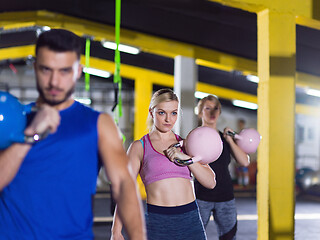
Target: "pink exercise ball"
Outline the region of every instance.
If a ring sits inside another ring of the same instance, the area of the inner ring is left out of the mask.
[[[218,159],[222,152],[223,148],[223,144],[219,134],[216,130],[208,127],[198,127],[191,131],[184,142],[185,148],[188,155],[192,156],[193,162],[199,162],[203,164],[207,164],[213,162]]]
[[[239,134],[235,134],[234,139],[235,137],[236,144],[246,153],[254,153],[256,152],[261,139],[261,137],[257,130],[256,130],[252,128],[247,128],[249,129],[243,129]]]

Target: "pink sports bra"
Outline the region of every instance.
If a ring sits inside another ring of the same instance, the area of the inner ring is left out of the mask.
[[[192,179],[190,171],[187,166],[178,166],[174,163],[169,160],[165,155],[157,152],[153,147],[148,134],[142,137],[144,152],[143,158],[142,165],[139,172],[142,180],[145,186],[154,182],[157,181],[168,178],[181,178]],[[177,141],[182,139],[176,134]]]

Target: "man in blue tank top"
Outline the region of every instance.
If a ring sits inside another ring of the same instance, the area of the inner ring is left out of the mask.
[[[100,161],[105,167],[108,177],[112,183],[113,194],[130,239],[145,239],[144,221],[138,195],[127,165],[127,158],[116,126],[110,116],[93,110],[73,100],[72,95],[77,79],[81,76],[82,68],[80,64],[81,44],[79,38],[74,34],[68,31],[60,29],[54,29],[43,33],[39,36],[36,47],[36,60],[34,65],[39,96],[35,104],[40,110],[33,116],[29,116],[30,120],[24,134],[31,136],[44,133],[49,129],[50,133],[47,138],[33,145],[25,143],[15,143],[0,153],[0,240],[33,239],[47,240],[54,239],[94,239],[92,228],[93,223],[92,200],[95,190]]]

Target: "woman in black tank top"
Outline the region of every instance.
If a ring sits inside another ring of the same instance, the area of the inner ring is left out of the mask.
[[[232,180],[229,171],[228,166],[231,162],[231,154],[240,166],[248,166],[250,162],[249,160],[249,156],[238,147],[231,136],[227,135],[227,131],[234,131],[226,126],[223,133],[219,132],[221,138],[223,142],[223,151],[219,158],[214,162],[209,164],[216,174],[216,187],[213,189],[204,188],[196,178],[195,183],[195,189],[197,200],[199,206],[201,217],[205,227],[206,227],[209,221],[211,214],[213,214],[215,222],[218,228],[219,239],[228,239],[233,240],[236,238],[237,222],[237,217],[233,189]],[[200,121],[201,119],[202,126],[210,127],[218,131],[217,128],[217,124],[221,111],[221,105],[218,99],[214,95],[209,95],[198,102],[198,116]]]

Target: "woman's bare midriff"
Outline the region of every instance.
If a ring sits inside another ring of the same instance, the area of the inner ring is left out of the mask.
[[[183,178],[169,178],[154,182],[146,186],[147,198],[147,203],[150,204],[160,206],[178,206],[186,204],[194,201],[195,197],[193,189],[193,183],[191,180]]]

